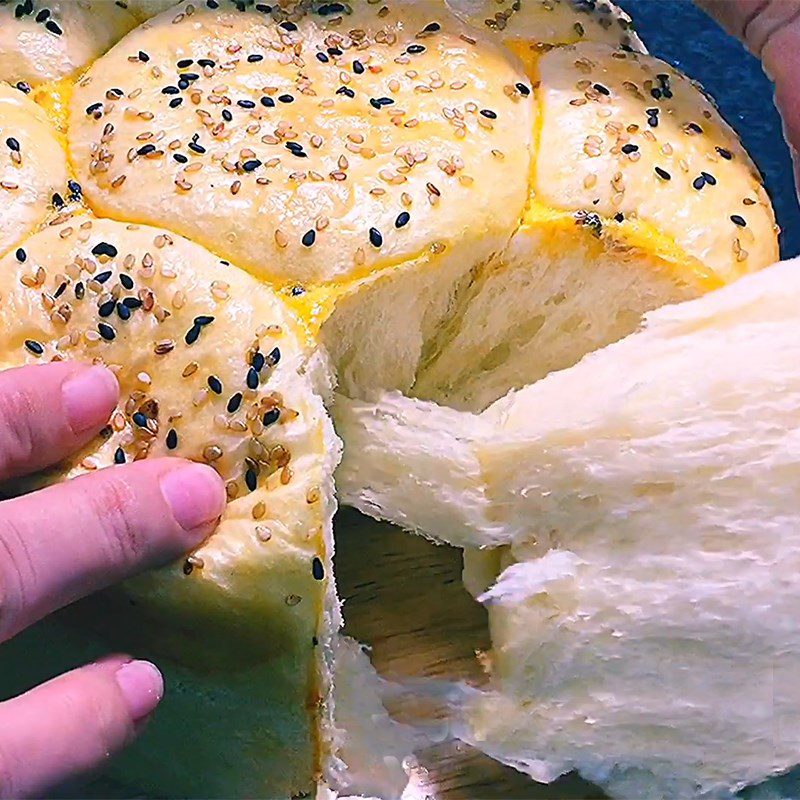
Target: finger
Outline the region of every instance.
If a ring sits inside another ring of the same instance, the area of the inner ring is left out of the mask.
[[[75,362],[56,362],[51,364],[27,366],[0,372],[0,480],[27,474],[56,463],[91,440],[107,421],[116,404],[119,390],[115,376],[105,367],[86,365]]]
[[[163,695],[163,681],[157,669],[151,663],[116,657],[65,674],[21,696],[0,704],[0,798],[41,797],[49,789],[70,778],[100,766],[113,754],[133,739],[142,722],[155,708]]]
[[[797,152],[800,148],[800,92],[797,87],[800,76],[800,0],[698,0],[700,5],[730,33],[738,37],[752,53],[761,59],[765,72],[774,81],[776,104],[783,118],[785,138],[792,149],[793,158],[797,159]]]
[[[166,562],[197,546],[213,529],[225,506],[225,490],[221,479],[211,467],[175,459],[154,459],[106,469],[0,504],[0,642],[49,613],[85,595],[146,569]]]

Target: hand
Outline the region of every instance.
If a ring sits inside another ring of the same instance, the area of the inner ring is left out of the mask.
[[[790,148],[795,169],[795,183],[800,187],[800,59],[800,0],[697,0],[698,4],[720,23],[728,32],[738,37],[756,57],[760,58],[765,72],[775,84],[775,102],[783,120],[785,137]]]
[[[195,547],[212,532],[225,505],[223,482],[210,467],[174,459],[152,459],[106,469],[14,499],[0,502],[0,641],[5,641],[52,611],[137,572],[164,563]],[[21,696],[0,703],[0,797],[36,796],[68,777],[96,767],[133,738],[162,698],[163,681],[155,665],[123,656],[112,656],[57,678]],[[106,423],[119,397],[115,376],[103,367],[64,362],[0,372],[0,482],[53,465],[88,443]]]

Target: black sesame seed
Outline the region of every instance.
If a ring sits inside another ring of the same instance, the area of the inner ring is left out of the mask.
[[[407,212],[401,212],[397,217],[395,221],[395,227],[398,229],[405,227],[409,223],[410,219],[410,214]]]
[[[56,35],[63,35],[63,30],[54,20],[50,19],[45,24],[45,28],[50,32]]]
[[[51,198],[51,202],[56,209],[64,208],[65,203],[62,196],[58,193],[54,193]]]
[[[142,301],[138,298],[132,297],[127,297],[122,300],[122,304],[126,307],[132,310],[138,309],[143,305]]]
[[[179,97],[171,99],[168,105],[169,105],[170,108],[176,108],[180,106],[183,102],[183,98]]]
[[[132,421],[139,427],[143,428],[147,427],[148,418],[145,414],[139,411],[132,414]]]
[[[126,290],[132,290],[134,286],[134,281],[130,276],[125,273],[120,273],[119,278],[120,282]]]
[[[102,110],[104,104],[100,102],[95,103],[90,105],[86,107],[85,111],[87,116],[91,116],[97,112]]]
[[[82,300],[85,295],[85,287],[84,282],[80,281],[75,284],[75,296],[77,300]]]
[[[305,233],[302,238],[302,244],[306,247],[312,247],[316,240],[316,233],[314,229],[311,229]]]
[[[614,215],[614,220],[619,223],[623,222],[624,220],[624,215],[620,212],[618,212],[618,213]]]
[[[190,73],[186,72],[188,73],[183,73],[178,76],[180,80],[184,81],[193,82],[199,79],[200,76],[196,73]]]
[[[358,60],[353,61],[353,71],[357,74],[363,74],[365,70],[364,64]]]
[[[252,54],[247,57],[248,64],[249,63],[255,63],[259,62],[263,60],[263,55],[259,54]]]
[[[278,100],[283,103],[288,104],[293,103],[295,98],[291,95],[287,94],[283,94],[278,97]]]
[[[161,93],[167,95],[174,95],[178,94],[180,90],[176,86],[168,85],[161,90]]]
[[[177,448],[178,444],[178,438],[177,433],[174,429],[170,429],[166,437],[166,445],[169,450],[173,450]]]
[[[213,68],[215,65],[215,61],[211,59],[198,59],[197,64],[202,67],[208,67]]]
[[[131,316],[131,310],[126,306],[123,303],[119,302],[116,307],[119,318],[123,321],[129,320]]]
[[[40,11],[35,17],[35,21],[40,24],[44,22],[49,18],[50,14],[50,10],[45,8]]]
[[[187,333],[185,336],[185,341],[187,345],[191,345],[195,343],[199,337],[202,329],[199,325],[194,325]]]
[[[701,174],[705,181],[709,185],[716,185],[717,182],[715,177],[708,172],[702,171]]]
[[[210,324],[215,321],[215,317],[206,315],[196,316],[193,321],[194,325],[202,327]]]
[[[425,46],[418,44],[413,44],[407,48],[406,52],[413,55],[422,53],[426,50]]]
[[[259,384],[259,375],[257,371],[251,367],[248,371],[246,379],[246,384],[249,389],[254,390],[258,388]]]
[[[190,560],[185,560],[182,568],[183,574],[187,576],[191,575],[194,570],[194,566]],[[212,8],[218,7],[216,0],[207,0],[207,4]]]
[[[27,254],[25,250],[19,247],[16,251],[15,256],[19,263],[24,263],[27,259]]]
[[[610,91],[605,85],[596,82],[593,86],[594,89],[601,94],[606,96],[610,95]]]
[[[6,138],[6,144],[9,149],[15,152],[20,152],[20,145],[17,139],[12,137]]]
[[[273,408],[266,412],[263,416],[262,421],[264,426],[268,427],[274,424],[279,420],[280,416],[280,410],[277,408]]]
[[[72,180],[68,180],[67,185],[73,198],[80,198],[82,195],[82,188],[80,184],[76,181]]]
[[[637,145],[628,143],[621,147],[622,153],[626,154],[630,154],[638,151],[639,149]]]
[[[182,80],[179,80],[178,85],[179,90],[184,91],[189,88],[190,82],[184,79],[180,79]]]
[[[260,97],[260,103],[264,106],[270,108],[275,107],[275,101],[271,97],[265,96]]]
[[[149,62],[150,58],[148,54],[143,51],[139,51],[138,53],[138,57],[139,61],[145,63]]]
[[[30,352],[35,355],[42,355],[44,352],[44,348],[42,344],[37,341],[33,340],[25,340],[24,345],[26,349]]]
[[[731,152],[725,148],[719,147],[715,147],[717,152],[723,159],[728,160],[732,160],[733,156]]]
[[[110,243],[100,242],[91,251],[93,255],[98,256],[104,255],[113,258],[117,256],[118,252],[117,248]]]
[[[686,128],[690,131],[699,134],[703,133],[702,127],[698,124],[694,122],[691,122],[686,125]]]
[[[227,409],[228,413],[235,413],[240,407],[242,402],[243,396],[241,393],[235,393],[229,400],[227,405]]]
[[[342,55],[343,54],[341,49],[334,47],[331,47],[327,48],[328,55],[332,56],[337,57]]]
[[[371,98],[369,102],[374,108],[379,109],[385,106],[392,105],[396,102],[392,99],[387,97],[383,97],[379,98]]]
[[[312,561],[312,575],[315,580],[320,581],[324,579],[324,573],[325,575],[324,567],[322,562],[319,558],[315,556]]]
[[[531,94],[531,89],[523,83],[519,82],[515,84],[515,86],[518,92],[522,95],[526,97]]]
[[[32,87],[26,82],[22,81],[18,81],[15,85],[16,89],[24,94],[28,94],[32,91]]]
[[[188,158],[184,155],[180,153],[174,153],[173,156],[174,160],[178,162],[179,163],[184,164],[188,162]]]
[[[348,87],[343,86],[336,90],[336,95],[344,95],[354,99],[355,96],[355,91]],[[376,102],[373,100],[369,101],[374,104]],[[374,106],[378,108],[381,106]]]
[[[650,92],[651,95],[654,99],[659,100],[662,98],[662,90],[658,88],[653,88]]]
[[[369,236],[370,242],[374,247],[379,248],[383,245],[383,237],[380,231],[374,227],[369,229]]]
[[[103,284],[107,282],[113,273],[109,270],[96,274],[93,279],[98,283]]]
[[[253,357],[251,361],[251,366],[259,372],[263,369],[266,360],[264,355],[260,352],[256,352]]]
[[[303,295],[305,293],[305,289],[302,286],[296,285],[290,289],[291,296],[295,297]]]
[[[272,6],[262,3],[257,3],[255,6],[256,11],[263,13],[271,13],[272,9]]]
[[[497,119],[497,113],[489,109],[481,109],[480,114],[486,118],[494,120]]]
[[[295,23],[288,21],[284,21],[280,23],[279,27],[283,28],[285,31],[292,32],[297,31],[297,26]]]
[[[669,172],[658,166],[657,165],[654,169],[657,175],[661,178],[665,180],[671,180],[671,176]]]
[[[193,61],[192,59],[182,59],[177,62],[176,65],[179,69],[185,69],[192,65]]]
[[[205,154],[206,150],[203,146],[195,142],[191,142],[187,145],[190,150],[196,153],[201,154]]]
[[[116,305],[116,301],[112,299],[101,304],[98,308],[98,313],[101,318],[106,318],[110,316],[114,312]]]
[[[270,366],[275,366],[280,362],[281,358],[281,353],[280,349],[276,346],[270,353],[267,357],[267,361]]]
[[[67,281],[63,281],[55,291],[54,296],[56,298],[60,297],[66,289],[68,284]]]
[[[747,223],[745,219],[739,215],[735,214],[730,217],[732,222],[736,225],[740,227],[745,227]]]
[[[114,456],[114,460],[115,464],[122,464],[126,463],[126,456],[124,450],[120,447],[118,447],[115,452]]]
[[[252,492],[257,488],[257,475],[253,469],[248,469],[245,474],[245,483],[248,489]]]
[[[257,106],[254,101],[243,99],[237,101],[238,106],[244,109],[253,109]]]
[[[144,156],[148,155],[156,150],[155,145],[151,144],[147,144],[137,149],[136,153],[140,156]]]
[[[329,58],[325,53],[321,52],[317,52],[316,54],[316,58],[322,63],[329,63],[330,59]]]
[[[693,188],[697,190],[701,190],[705,185],[706,182],[704,177],[701,175],[694,179],[692,183]]]
[[[247,161],[242,164],[242,169],[246,172],[251,172],[261,166],[262,162],[257,159],[252,159]]]
[[[218,395],[221,395],[223,390],[222,382],[217,377],[212,375],[208,377],[207,383],[212,392]]]
[[[114,328],[106,323],[98,323],[98,331],[104,340],[108,341],[113,341],[116,337],[116,332]]]
[[[441,30],[441,25],[437,22],[434,22],[427,24],[423,30],[424,33],[428,33],[437,32]]]

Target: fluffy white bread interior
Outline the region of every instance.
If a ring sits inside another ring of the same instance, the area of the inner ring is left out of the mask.
[[[800,599],[795,579],[800,523],[794,478],[800,466],[795,435],[800,382],[794,365],[800,355],[795,306],[800,299],[800,264],[787,261],[697,300],[650,313],[643,330],[497,403],[480,415],[453,412],[421,431],[431,454],[449,438],[455,477],[430,468],[419,451],[405,468],[431,483],[416,496],[417,506],[462,497],[460,513],[472,524],[474,504],[497,542],[508,536],[508,547],[468,558],[467,582],[476,593],[495,583],[482,598],[490,612],[493,690],[474,699],[463,738],[541,781],[575,768],[619,797],[724,797],[796,764],[800,729],[800,696],[795,678],[800,657],[792,610]],[[387,399],[381,413],[399,420],[410,401],[397,398],[398,408]],[[396,431],[401,453],[409,451],[401,427]]]
[[[313,349],[304,329],[275,292],[191,242],[164,231],[77,215],[26,240],[24,264],[10,254],[0,261],[0,369],[61,358],[100,361],[117,372],[122,398],[107,430],[73,459],[45,477],[51,481],[147,456],[176,455],[212,464],[227,482],[229,502],[217,532],[188,559],[143,576],[68,610],[65,620],[46,626],[47,637],[32,635],[3,649],[3,692],[10,692],[32,677],[26,659],[53,673],[89,654],[115,648],[153,657],[165,671],[170,690],[146,737],[114,766],[114,774],[137,791],[174,796],[288,796],[312,790],[328,755],[331,731],[323,726],[338,611],[332,575],[333,472],[340,448],[315,387]]]
[[[539,60],[541,141],[532,193],[522,224],[505,250],[458,294],[454,312],[433,337],[411,390],[427,404],[394,392],[352,391],[352,382],[342,381],[335,411],[338,429],[347,446],[337,482],[343,500],[367,513],[458,545],[494,546],[513,539],[518,531],[498,508],[489,508],[484,477],[469,443],[496,424],[493,416],[460,416],[442,406],[478,411],[509,391],[576,363],[582,356],[635,330],[643,312],[672,300],[689,298],[770,264],[778,255],[771,205],[738,139],[691,82],[651,56],[607,50],[604,45],[585,43],[551,50]],[[380,357],[375,336],[369,344],[373,359]],[[667,207],[678,224],[662,216]],[[408,306],[401,296],[393,309]]]
[[[58,192],[67,198],[67,159],[63,149],[43,110],[19,90],[0,81],[0,256],[36,229],[53,209],[52,202],[53,195]]]
[[[112,0],[0,0],[0,79],[13,83],[22,82],[33,86],[67,77],[85,67],[104,52],[137,24],[134,17]]]

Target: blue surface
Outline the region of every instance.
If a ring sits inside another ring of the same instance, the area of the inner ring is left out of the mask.
[[[766,186],[775,206],[778,222],[782,229],[781,250],[783,258],[800,254],[800,208],[795,194],[791,160],[782,136],[780,118],[772,103],[772,85],[761,70],[759,62],[748,54],[738,41],[726,34],[688,0],[617,0],[632,16],[636,29],[652,54],[675,65],[702,84],[715,99],[724,117],[739,133],[745,146],[765,177]]]

